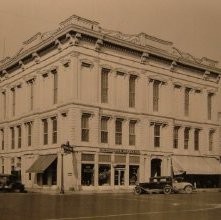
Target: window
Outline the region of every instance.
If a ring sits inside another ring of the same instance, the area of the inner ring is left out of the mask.
[[[12,127],[10,128],[11,132],[11,149],[14,149],[15,147],[15,132],[14,127]]]
[[[188,149],[189,143],[189,134],[190,128],[185,128],[184,131],[184,149]]]
[[[135,185],[137,180],[138,180],[139,168],[139,166],[137,165],[129,165],[129,185]]]
[[[137,76],[131,75],[129,79],[129,107],[135,107],[135,85],[136,77]]]
[[[18,148],[21,148],[22,134],[20,133],[22,133],[20,124],[18,127],[17,125],[18,139]]]
[[[215,131],[214,130],[210,130],[209,133],[209,151],[212,151],[213,149],[213,143],[214,135]]]
[[[15,172],[15,159],[13,158],[11,158],[11,174],[14,170]]]
[[[46,145],[48,144],[48,123],[47,119],[44,119],[42,120],[43,124],[43,144]]]
[[[53,104],[57,104],[58,90],[58,77],[57,70],[56,69],[52,71],[53,75]]]
[[[15,116],[15,112],[16,100],[15,88],[13,88],[11,89],[12,93],[12,115]]]
[[[81,140],[84,141],[88,142],[89,140],[89,119],[90,115],[88,114],[82,114],[81,123],[81,130],[82,128],[81,136]]]
[[[25,125],[27,125],[27,145],[30,146],[32,145],[32,124],[33,123],[29,122]]]
[[[29,86],[30,84],[30,110],[33,110],[34,102],[34,81],[32,81],[34,80],[30,81]]]
[[[115,122],[115,144],[120,145],[122,144],[122,119],[117,119]]]
[[[153,111],[157,111],[155,112],[159,111],[159,89],[160,81],[155,80],[153,84]]]
[[[108,118],[106,117],[102,117],[101,120],[101,143],[108,143]]]
[[[1,149],[4,150],[4,129],[1,129]]]
[[[173,136],[173,146],[174,148],[178,148],[178,141],[179,127],[177,126],[174,127]]]
[[[101,102],[104,103],[108,103],[108,73],[111,71],[108,69],[102,68],[101,77]]]
[[[81,183],[83,186],[87,186],[94,185],[94,164],[82,164],[81,169]]]
[[[189,116],[189,96],[191,89],[189,88],[185,88],[185,92],[184,105],[184,112],[185,116]]]
[[[57,119],[58,118],[54,117],[52,119],[52,143],[55,144],[57,143]]]
[[[99,164],[98,177],[98,182],[99,186],[106,185],[110,185],[111,183],[111,165],[109,164]]]
[[[135,129],[136,125],[135,127],[136,123],[136,121],[130,121],[129,124],[129,145],[135,145],[136,140]]]
[[[2,172],[0,173],[4,174],[4,158],[2,158],[1,164],[2,162],[1,166],[2,164]]]
[[[213,94],[211,93],[209,93],[207,97],[207,107],[208,111],[207,109],[208,113],[208,120],[211,120],[212,116],[212,102]]]
[[[197,150],[195,151],[199,150],[199,132],[200,130],[199,129],[195,129],[194,134],[194,150]]]
[[[154,147],[160,147],[160,125],[159,124],[155,124],[154,127]]]
[[[6,91],[2,92],[2,102],[3,108],[2,106],[3,112],[3,119],[7,118],[6,117],[6,92],[4,92]]]

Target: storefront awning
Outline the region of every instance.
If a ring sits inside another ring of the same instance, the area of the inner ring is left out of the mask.
[[[186,174],[213,175],[221,175],[221,166],[220,162],[217,158],[209,157],[186,156],[185,156],[173,156],[172,163],[174,175],[179,174],[186,172]]]
[[[31,173],[43,173],[51,164],[57,157],[57,155],[55,154],[51,154],[49,155],[40,155],[37,159],[32,165],[26,172]]]

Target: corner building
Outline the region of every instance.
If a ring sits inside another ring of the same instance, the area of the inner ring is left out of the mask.
[[[198,59],[174,47],[173,43],[142,33],[135,35],[130,35],[115,31],[104,29],[96,22],[73,15],[61,23],[56,30],[44,33],[38,33],[24,42],[21,49],[12,58],[8,57],[0,62],[0,165],[1,173],[14,173],[19,176],[27,188],[60,190],[63,181],[65,190],[110,189],[128,189],[133,187],[136,181],[148,181],[150,176],[169,175],[173,174],[178,175],[182,174],[198,187],[220,187],[221,166],[220,161],[221,152],[219,134],[220,130],[219,105],[221,96],[220,91],[220,77],[221,71],[217,66],[217,62],[205,57]],[[72,153],[63,153],[61,146],[68,141],[74,148]]]

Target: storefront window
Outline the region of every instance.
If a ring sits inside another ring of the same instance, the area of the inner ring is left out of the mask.
[[[107,164],[100,164],[99,167],[99,173],[98,177],[99,179],[99,183],[100,187],[102,185],[110,185],[111,179],[111,166]]]
[[[135,185],[137,180],[138,180],[138,176],[139,166],[137,165],[130,165],[129,168],[129,185]]]
[[[94,185],[94,164],[82,164],[81,175],[81,183],[83,186],[87,186]]]

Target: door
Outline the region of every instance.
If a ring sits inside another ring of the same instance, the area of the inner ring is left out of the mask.
[[[122,169],[117,168],[115,169],[115,173],[114,178],[115,176],[114,182],[115,186],[118,186],[125,185],[125,179],[124,181],[125,175],[125,169],[120,168]]]

